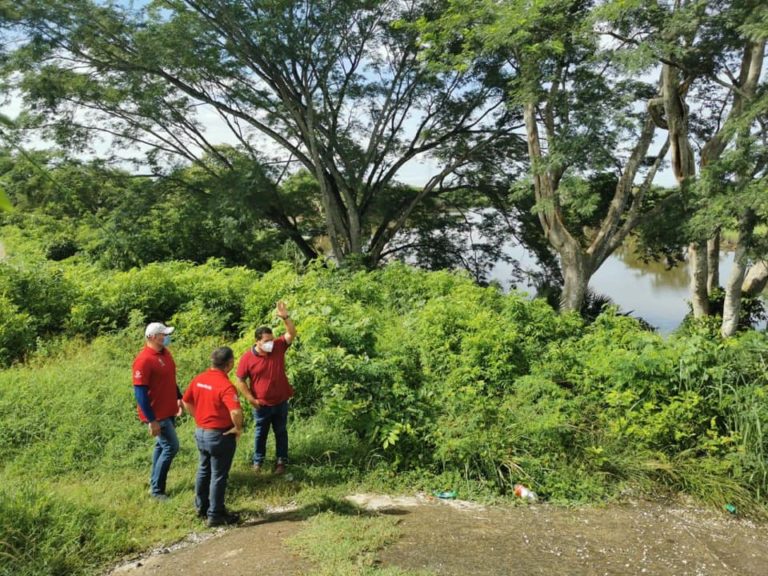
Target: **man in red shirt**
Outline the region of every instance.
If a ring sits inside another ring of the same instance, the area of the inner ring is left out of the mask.
[[[288,460],[288,435],[287,430],[288,400],[294,392],[288,381],[285,371],[285,352],[296,337],[296,329],[288,313],[285,303],[280,300],[277,304],[277,314],[284,322],[286,333],[276,339],[269,327],[263,326],[256,329],[255,334],[256,343],[240,359],[236,374],[236,386],[252,406],[255,425],[253,468],[257,474],[261,469],[265,457],[268,433],[271,425],[275,433],[277,462],[274,473],[283,474]]]
[[[133,383],[139,419],[147,424],[150,435],[156,439],[153,455],[150,482],[150,495],[158,500],[167,500],[166,485],[167,476],[173,460],[179,449],[179,443],[175,428],[175,417],[181,413],[181,394],[176,381],[176,367],[172,354],[167,347],[170,342],[170,335],[175,329],[158,322],[153,322],[146,327],[145,334],[146,345],[133,362]]]
[[[237,393],[228,376],[234,365],[234,354],[230,347],[219,347],[211,355],[212,367],[193,378],[183,396],[184,406],[194,418],[197,426],[195,434],[199,455],[199,462],[195,485],[195,500],[198,516],[207,518],[208,527],[236,523],[239,516],[228,512],[225,506],[225,494],[228,477],[236,448],[236,442],[242,433],[243,423],[243,414]]]

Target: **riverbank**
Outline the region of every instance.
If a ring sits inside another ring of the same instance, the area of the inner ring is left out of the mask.
[[[662,262],[646,262],[637,257],[630,246],[618,250],[612,254],[594,274],[590,283],[590,289],[596,293],[608,297],[622,312],[644,320],[657,329],[661,335],[669,335],[679,327],[690,310],[690,272],[686,260],[671,268]],[[513,269],[509,263],[499,262],[491,270],[489,278],[508,290],[512,287]],[[506,245],[505,254],[520,262],[524,269],[534,271],[538,268],[532,256],[519,246]],[[720,273],[721,283],[728,278],[733,265],[733,252],[724,247],[720,255]],[[533,286],[523,283],[518,288],[533,295],[536,291]],[[765,323],[761,323],[756,329],[765,329]]]

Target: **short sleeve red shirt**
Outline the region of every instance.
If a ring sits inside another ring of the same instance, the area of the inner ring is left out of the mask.
[[[236,389],[232,384],[227,375],[222,370],[211,368],[193,378],[183,396],[183,401],[194,406],[195,420],[199,428],[228,429],[232,427],[233,423],[230,412],[241,408]]]
[[[133,386],[147,386],[149,399],[157,420],[173,417],[177,413],[178,405],[176,374],[176,366],[171,353],[167,348],[157,351],[146,345],[135,359],[133,365]],[[138,415],[142,422],[147,422],[147,418],[142,412],[141,408],[137,406]]]
[[[256,353],[253,346],[240,359],[236,373],[237,377],[243,380],[249,379],[252,394],[259,402],[268,406],[275,406],[287,400],[295,393],[288,381],[285,371],[285,354],[289,346],[284,336],[274,339],[274,346],[272,352],[263,357]]]

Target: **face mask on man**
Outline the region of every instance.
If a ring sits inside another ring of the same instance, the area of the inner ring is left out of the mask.
[[[172,335],[168,334],[164,336],[163,342],[163,346],[166,347],[170,345],[171,341],[171,336]]]
[[[271,353],[273,350],[274,345],[274,341],[268,341],[264,342],[260,342],[260,348],[263,352],[267,353]]]

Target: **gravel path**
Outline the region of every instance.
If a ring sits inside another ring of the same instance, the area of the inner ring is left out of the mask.
[[[379,553],[380,566],[393,566],[447,576],[486,575],[561,575],[748,576],[768,575],[768,526],[712,510],[638,502],[604,507],[564,508],[541,504],[513,507],[487,507],[459,501],[441,501],[425,496],[395,498],[375,495],[356,495],[348,498],[360,507],[399,518],[400,540]],[[191,535],[184,543],[126,563],[110,571],[108,576],[144,576],[162,574],[193,576],[299,575],[312,573],[312,565],[284,545],[284,540],[302,529],[303,521],[289,510],[273,511],[236,528]]]

